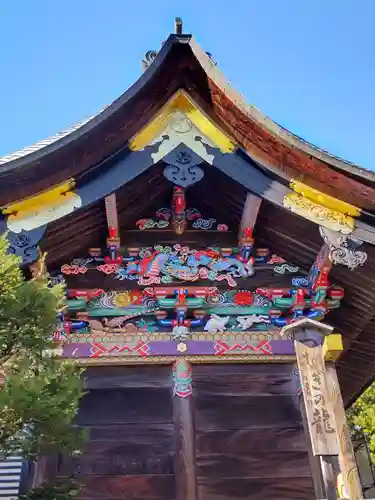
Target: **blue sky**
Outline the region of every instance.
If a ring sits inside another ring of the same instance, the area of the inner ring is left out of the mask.
[[[142,57],[148,49],[157,49],[173,29],[175,15],[183,18],[185,32],[192,33],[203,48],[211,53],[234,86],[251,102],[276,121],[307,140],[362,166],[375,170],[375,156],[373,152],[375,103],[375,41],[373,22],[375,15],[375,0],[231,0],[190,0],[185,2],[173,0],[105,0],[3,0],[0,4],[0,156],[49,136],[95,113],[118,97],[140,74]]]

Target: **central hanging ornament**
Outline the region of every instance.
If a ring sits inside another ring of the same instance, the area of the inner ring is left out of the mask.
[[[203,163],[203,160],[187,146],[180,144],[163,159],[167,164],[163,173],[168,180],[178,186],[185,188],[198,182],[204,177],[204,171],[199,165]]]

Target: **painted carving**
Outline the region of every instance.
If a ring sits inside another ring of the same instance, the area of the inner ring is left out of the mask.
[[[274,272],[277,274],[279,274],[283,275],[287,272],[291,273],[295,273],[299,271],[299,267],[290,265],[291,264],[282,264],[282,265],[274,267]]]
[[[21,211],[17,213],[9,215],[7,221],[7,226],[9,230],[15,233],[21,233],[25,231],[29,231],[46,225],[51,222],[67,215],[71,213],[82,206],[82,200],[78,195],[72,192],[66,192],[56,199],[52,205],[31,207],[29,211]]]
[[[173,378],[174,382],[173,391],[173,395],[182,398],[186,398],[192,396],[192,377],[191,364],[187,361],[183,359],[178,359],[173,365]]]
[[[173,131],[179,134],[186,134],[190,132],[192,130],[193,126],[192,122],[190,121],[184,113],[177,111],[171,115],[170,120],[171,127]]]
[[[363,265],[367,261],[367,256],[366,252],[357,249],[362,245],[362,242],[333,231],[320,227],[320,233],[329,249],[329,260],[334,264],[340,264],[345,266],[352,270]]]
[[[174,340],[185,340],[188,338],[189,334],[189,328],[185,326],[182,325],[178,325],[173,328],[172,335]]]
[[[38,245],[42,238],[46,230],[46,226],[42,226],[27,232],[25,230],[20,233],[16,233],[9,231],[7,234],[7,238],[9,242],[9,253],[15,254],[22,259],[22,266],[29,265],[36,261],[40,255]]]
[[[309,285],[309,281],[308,278],[304,277],[294,277],[296,278],[292,278],[292,285],[298,287],[306,287]]]
[[[208,333],[212,333],[223,332],[226,328],[226,326],[230,318],[230,316],[221,317],[215,314],[212,314],[210,318],[204,327],[204,330],[210,332]]]
[[[175,186],[173,190],[172,205],[172,225],[173,229],[176,234],[181,235],[184,233],[187,226],[186,205],[186,201],[185,192],[183,188]]]
[[[153,218],[142,218],[136,222],[137,229],[144,231],[151,229],[166,229],[172,226],[173,231],[177,234],[181,234],[186,230],[216,230],[222,232],[228,231],[229,227],[223,223],[217,223],[216,218],[203,218],[202,214],[195,208],[191,207],[187,208],[186,203],[185,191],[180,187],[174,186],[171,208],[164,207],[157,210]]]
[[[218,248],[192,249],[182,245],[121,249],[116,247],[115,252],[101,256],[101,249],[92,249],[89,258],[75,260],[70,264],[62,267],[62,273],[72,276],[90,271],[101,272],[118,280],[133,280],[145,288],[141,290],[118,292],[107,292],[97,289],[89,291],[68,289],[68,318],[64,322],[64,333],[81,332],[86,335],[90,332],[144,334],[142,341],[155,334],[168,334],[169,338],[183,347],[183,352],[174,343],[170,354],[190,353],[192,336],[199,332],[214,336],[216,342],[215,353],[228,353],[249,351],[269,354],[273,352],[266,338],[253,344],[248,341],[227,343],[227,335],[236,332],[264,332],[289,325],[303,318],[321,320],[329,310],[338,307],[343,296],[342,289],[331,286],[326,275],[320,277],[312,288],[306,276],[297,276],[288,288],[258,288],[254,291],[246,290],[233,291],[238,279],[247,279],[255,273],[257,266],[267,267],[276,274],[286,275],[298,272],[298,267],[293,266],[277,255],[271,255],[268,249],[255,248],[252,228],[245,228],[241,237],[239,248]],[[189,222],[194,226],[204,229],[217,224],[214,219],[205,221],[196,209],[187,209],[184,189],[175,185],[171,208],[161,208],[155,213],[159,220],[173,224],[175,231],[181,233]],[[217,282],[226,281],[231,290],[219,290],[215,287],[201,286],[185,286],[186,282],[200,282],[204,280]],[[155,356],[158,346],[148,343],[148,352]],[[127,342],[126,346],[113,345],[112,349],[119,352],[130,346]],[[133,346],[131,352],[138,353],[137,346]]]
[[[213,225],[216,223],[216,219],[212,218],[208,219],[198,218],[200,219],[195,220],[193,224],[193,228],[198,229],[208,230],[213,228]]]
[[[155,220],[148,218],[150,219],[141,219],[136,222],[136,227],[141,230],[154,229],[164,229],[168,227],[169,225],[169,221],[165,220]]]
[[[88,332],[92,330],[98,331],[157,332],[169,332],[174,337],[183,339],[196,331],[205,331],[213,334],[220,332],[264,331],[273,328],[288,325],[302,318],[322,319],[328,311],[339,306],[344,294],[341,288],[333,287],[327,282],[314,290],[306,288],[290,289],[259,288],[254,292],[247,291],[219,290],[214,287],[188,287],[184,288],[166,287],[149,288],[119,292],[105,292],[99,289],[87,290],[76,290],[68,289],[67,294],[68,317],[64,319],[66,332],[77,331]]]
[[[84,290],[67,289],[67,314],[61,314],[60,327],[55,337],[56,341],[62,343],[63,356],[95,359],[121,356],[131,359],[145,359],[156,356],[180,356],[185,354],[206,356],[261,355],[293,355],[293,345],[288,335],[281,341],[280,326],[290,325],[304,317],[323,317],[328,310],[339,306],[343,291],[328,284],[315,292],[307,288],[288,289],[259,288],[254,291],[246,290],[220,290],[215,287],[190,286],[186,287],[149,287],[142,290],[131,290],[106,292],[100,289]]]
[[[307,185],[302,183],[298,180],[292,179],[290,183],[290,187],[297,193],[309,199],[318,204],[326,207],[335,211],[354,217],[359,217],[361,210],[357,207],[352,205],[346,202],[333,197],[319,191]]]
[[[85,274],[90,270],[96,270],[108,275],[112,275],[117,280],[136,280],[139,285],[148,286],[154,284],[168,284],[180,281],[200,281],[204,280],[221,282],[226,281],[230,287],[237,287],[237,278],[245,279],[254,275],[258,265],[268,265],[275,273],[292,274],[298,271],[297,267],[284,264],[275,266],[272,262],[278,262],[273,256],[270,260],[268,249],[256,249],[253,256],[247,261],[243,257],[240,250],[231,248],[226,249],[214,248],[209,248],[198,250],[177,244],[173,246],[159,246],[129,249],[127,253],[123,251],[118,252],[114,257],[110,255],[102,257],[96,248],[92,253],[92,257],[84,259],[76,259],[70,264],[63,265],[60,272],[65,275]]]
[[[268,316],[258,315],[252,315],[248,316],[239,316],[237,317],[237,321],[241,330],[243,331],[247,330],[253,326],[254,324],[269,323],[270,323],[269,317]]]
[[[345,234],[351,233],[355,228],[355,220],[351,217],[347,215],[319,204],[297,193],[290,193],[284,197],[283,202],[284,206],[299,215],[312,221],[313,222],[333,231],[339,231]]]
[[[171,182],[180,187],[186,188],[198,182],[203,178],[204,174],[203,170],[198,166],[203,162],[202,158],[197,155],[187,147],[182,145],[179,145],[163,159],[167,163],[168,163],[163,172],[164,176]],[[176,123],[184,123],[182,120]]]
[[[139,284],[143,285],[158,284],[162,283],[166,284],[170,283],[175,279],[186,281],[208,280],[215,281],[227,280],[229,286],[236,287],[235,277],[246,277],[251,276],[253,271],[251,267],[247,266],[235,257],[222,257],[219,251],[209,249],[199,251],[177,245],[173,247],[154,247],[154,251],[146,250],[142,252],[141,259],[137,261],[129,262],[126,267],[122,268],[117,271],[116,278],[120,280],[129,279],[137,279]]]

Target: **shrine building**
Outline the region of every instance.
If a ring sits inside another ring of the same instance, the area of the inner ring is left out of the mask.
[[[76,360],[85,367],[86,393],[81,402],[77,423],[89,431],[86,452],[77,458],[50,457],[45,480],[76,476],[82,484],[81,499],[216,500],[307,499],[364,498],[344,412],[374,379],[375,336],[375,174],[320,149],[281,127],[244,99],[225,79],[212,55],[203,50],[177,19],[174,31],[158,50],[146,53],[140,78],[118,99],[91,118],[51,138],[0,159],[1,234],[6,232],[11,251],[20,256],[26,277],[34,275],[43,254],[52,282],[66,285],[66,308],[54,338],[59,356]]]

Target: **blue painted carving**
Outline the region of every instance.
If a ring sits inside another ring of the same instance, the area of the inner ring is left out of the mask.
[[[7,230],[5,218],[0,221],[0,234],[6,233],[9,244],[9,253],[13,253],[22,259],[21,266],[29,265],[36,261],[39,256],[39,252],[38,245],[42,238],[46,230],[47,226],[42,226],[30,231],[24,231],[17,233]]]
[[[170,181],[178,186],[185,188],[198,182],[203,178],[204,174],[203,170],[198,166],[203,163],[203,159],[189,148],[183,144],[181,144],[163,158],[163,161],[167,163],[167,165],[164,170],[164,176]]]

